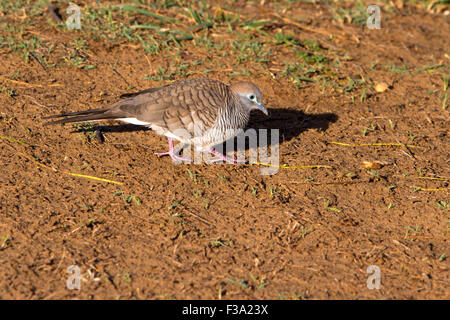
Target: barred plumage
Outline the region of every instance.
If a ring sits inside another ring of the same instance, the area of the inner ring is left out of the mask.
[[[258,87],[249,82],[239,82],[233,85],[229,86],[219,81],[210,79],[189,79],[160,87],[152,88],[135,93],[121,95],[124,99],[106,108],[69,113],[46,117],[45,119],[63,118],[46,124],[52,124],[114,119],[130,123],[149,126],[159,134],[169,137],[169,145],[172,145],[171,138],[175,139],[187,144],[194,144],[202,151],[211,151],[212,146],[219,144],[231,138],[247,126],[251,109],[258,109],[267,114],[267,112],[262,103],[262,95]],[[168,153],[173,159],[178,160],[183,159],[175,154],[172,149]],[[228,157],[223,158],[228,161]]]

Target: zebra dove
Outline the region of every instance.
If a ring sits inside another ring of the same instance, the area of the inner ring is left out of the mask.
[[[169,152],[155,153],[160,156],[169,155],[175,161],[183,161],[190,162],[190,159],[181,157],[178,153],[174,151],[173,138],[187,145],[194,144],[199,151],[209,152],[225,162],[236,164],[237,161],[217,151],[213,147],[237,135],[247,125],[251,110],[257,109],[268,115],[267,111],[262,102],[262,94],[259,88],[251,82],[239,82],[229,86],[219,81],[210,79],[190,79],[163,86],[152,88],[138,92],[121,95],[122,100],[106,108],[96,109],[50,116],[43,118],[47,119],[64,118],[46,123],[51,124],[108,120],[120,120],[131,124],[147,126],[159,134],[164,135],[168,138]]]

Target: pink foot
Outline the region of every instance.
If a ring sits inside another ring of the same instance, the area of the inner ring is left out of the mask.
[[[174,150],[173,142],[171,138],[168,138],[169,147],[169,151],[168,152],[156,153],[154,154],[158,156],[163,156],[168,155],[171,157],[174,162],[182,162],[191,163],[192,161],[192,160],[188,158],[182,157],[175,153]]]

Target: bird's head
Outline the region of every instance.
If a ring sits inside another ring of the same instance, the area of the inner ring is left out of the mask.
[[[234,93],[238,95],[243,105],[247,108],[249,112],[256,109],[262,111],[266,115],[268,115],[268,111],[264,106],[262,102],[262,94],[260,90],[257,86],[250,82],[239,82],[232,85],[231,89]]]

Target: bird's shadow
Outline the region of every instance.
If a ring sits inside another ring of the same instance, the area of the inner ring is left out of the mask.
[[[298,136],[303,132],[311,129],[315,129],[323,132],[327,130],[330,124],[338,121],[338,116],[332,113],[308,114],[301,111],[293,109],[270,108],[268,117],[259,112],[252,112],[247,128],[260,129],[268,129],[269,135],[272,129],[279,129],[280,142],[288,141]],[[87,128],[81,127],[74,131],[79,132],[96,131],[98,139],[102,142],[101,132],[124,132],[147,131],[152,130],[144,126],[140,126],[129,124],[115,125],[91,126]]]
[[[334,123],[338,120],[338,116],[333,113],[307,114],[301,111],[293,109],[270,108],[268,117],[259,112],[252,112],[248,126],[248,128],[261,129],[279,129],[280,142],[288,141],[298,136],[303,132],[311,129],[315,129],[324,132],[328,129],[330,123]]]

